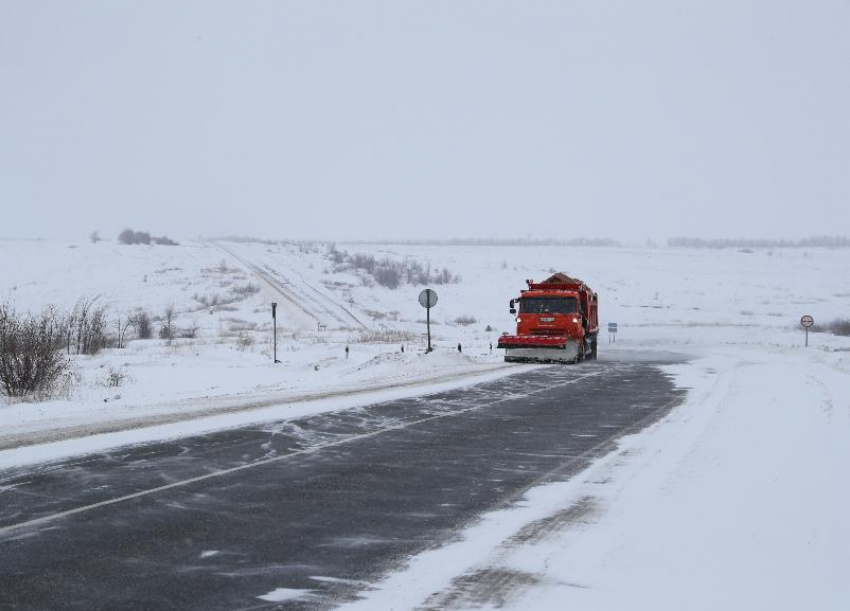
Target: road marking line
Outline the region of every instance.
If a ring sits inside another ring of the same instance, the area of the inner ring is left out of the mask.
[[[510,396],[485,404],[462,409],[449,413],[436,415],[380,429],[292,452],[282,455],[226,469],[119,497],[102,501],[0,528],[0,537],[16,530],[38,525],[76,514],[154,494],[160,492],[231,474],[252,468],[263,466],[295,457],[315,453],[321,450],[341,446],[388,432],[400,430],[413,426],[477,410],[517,398]],[[599,371],[581,376],[553,386],[542,387],[521,396],[527,397],[542,392],[576,383],[582,380],[600,375],[604,372]]]
[[[360,389],[342,389],[322,393],[318,392],[296,395],[283,395],[240,404],[232,403],[238,395],[227,395],[208,398],[209,407],[203,408],[187,413],[156,414],[144,417],[144,422],[140,424],[138,419],[129,419],[108,421],[99,428],[93,428],[95,425],[65,427],[52,430],[50,438],[44,439],[45,431],[34,431],[0,436],[0,453],[20,447],[53,443],[99,435],[115,433],[195,420],[203,418],[247,412],[266,408],[314,402],[339,397],[352,398],[371,393],[388,391],[426,385],[430,386],[452,382],[465,378],[472,378],[506,370],[513,370],[519,373],[520,365],[502,363],[475,370],[438,376],[431,378],[415,378],[399,382],[391,382],[392,377],[384,379],[383,383]],[[80,429],[88,430],[87,434],[74,436]],[[217,407],[214,405],[227,401],[231,402]],[[192,404],[194,399],[185,401]],[[375,403],[386,402],[379,399]],[[35,437],[41,440],[31,441]]]

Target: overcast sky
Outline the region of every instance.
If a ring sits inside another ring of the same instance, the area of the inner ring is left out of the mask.
[[[635,240],[683,235],[779,237],[850,233],[850,2],[842,1],[723,1],[397,2],[174,2],[52,2],[0,0],[0,237],[83,238],[96,228],[109,238],[125,227],[182,237],[234,234],[293,238],[600,237]]]

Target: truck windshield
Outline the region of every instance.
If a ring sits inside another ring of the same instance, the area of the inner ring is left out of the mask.
[[[533,313],[537,314],[550,313],[568,314],[576,312],[576,300],[573,296],[563,298],[523,298],[520,302],[520,311],[523,313]]]

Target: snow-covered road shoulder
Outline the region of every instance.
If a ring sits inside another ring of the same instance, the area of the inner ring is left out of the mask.
[[[343,607],[347,611],[381,608],[501,609],[722,609],[843,609],[850,596],[850,584],[844,576],[850,545],[850,489],[842,484],[850,467],[850,376],[839,369],[834,355],[782,350],[728,350],[696,362],[668,367],[681,385],[692,388],[688,400],[656,426],[620,441],[618,448],[572,481],[533,488],[517,506],[490,514],[460,537],[460,541],[413,558],[406,570],[389,577],[362,600]]]

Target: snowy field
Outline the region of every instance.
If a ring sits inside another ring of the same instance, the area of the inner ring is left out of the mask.
[[[112,244],[0,241],[0,296],[20,311],[39,310],[48,304],[69,308],[80,298],[99,296],[117,320],[142,307],[156,317],[173,305],[178,328],[196,329],[195,338],[138,340],[91,357],[72,356],[74,374],[58,399],[0,405],[0,468],[127,443],[292,416],[468,383],[521,370],[523,365],[505,366],[491,342],[514,325],[507,306],[529,277],[538,280],[557,270],[585,279],[600,295],[600,323],[619,323],[616,348],[601,335],[600,358],[635,358],[676,352],[689,360],[666,368],[689,393],[687,401],[650,429],[620,441],[618,449],[570,482],[533,488],[518,506],[489,515],[449,545],[420,554],[350,609],[482,608],[527,609],[845,609],[850,583],[843,577],[850,560],[850,493],[845,483],[850,464],[850,340],[814,333],[807,349],[798,320],[805,313],[822,322],[850,314],[850,256],[842,250],[715,251],[638,248],[478,247],[336,244],[337,250],[417,262],[461,276],[461,282],[436,286],[440,301],[432,312],[433,354],[424,355],[424,313],[416,298],[422,286],[378,287],[364,274],[334,269],[324,245],[190,242],[178,247],[122,247]],[[278,301],[278,365],[271,363],[271,320],[268,303]],[[113,372],[122,374],[119,386],[109,384]]]

